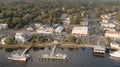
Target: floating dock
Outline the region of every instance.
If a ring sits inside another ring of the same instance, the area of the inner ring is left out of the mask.
[[[93,47],[94,50],[93,51],[94,55],[101,55],[102,56],[103,55],[104,56],[106,50],[105,46],[98,45],[94,45],[94,49]]]
[[[45,54],[44,54],[39,58],[46,59],[52,59],[59,60],[63,60],[67,59],[67,55],[65,54],[61,54],[59,53],[55,54],[54,55],[55,51],[57,45],[56,44],[53,48],[51,53],[49,54],[51,55]]]

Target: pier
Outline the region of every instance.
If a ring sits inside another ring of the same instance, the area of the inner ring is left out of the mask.
[[[31,45],[25,49],[22,53],[22,55],[26,54],[31,48],[33,45]]]
[[[50,59],[59,60],[63,60],[67,59],[67,55],[65,54],[61,54],[59,53],[55,54],[55,50],[57,46],[56,44],[53,48],[51,53],[49,54],[51,55],[45,54],[41,54],[43,55],[39,58],[46,59]]]
[[[68,47],[72,48],[77,47],[78,48],[82,47],[80,48],[94,48],[94,45],[92,44],[62,44],[61,48],[62,47],[65,48],[63,47],[67,47],[70,48]],[[105,49],[112,50],[120,50],[120,47],[116,48],[111,47],[109,46],[105,46]],[[100,45],[103,46],[105,45]]]

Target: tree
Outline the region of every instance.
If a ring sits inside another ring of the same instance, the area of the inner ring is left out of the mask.
[[[5,41],[5,42],[7,45],[11,45],[15,43],[15,38],[7,38]]]
[[[106,37],[107,43],[110,44],[111,40],[111,38],[110,37]]]
[[[68,42],[73,43],[77,42],[76,41],[76,38],[73,36],[69,36],[68,38]]]

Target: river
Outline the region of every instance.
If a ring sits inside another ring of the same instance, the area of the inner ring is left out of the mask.
[[[10,50],[6,49],[8,50],[4,49],[0,49],[0,67],[120,67],[120,60],[119,58],[111,59],[109,55],[109,53],[106,53],[104,57],[100,57],[96,56],[93,55],[93,50],[89,48],[84,48],[86,49],[81,48],[77,49],[62,49],[58,48],[56,49],[56,53],[59,53],[57,52],[67,54],[68,58],[68,60],[47,60],[39,59],[39,56],[42,54],[48,53],[47,54],[51,52],[51,49],[49,48],[37,49],[39,48],[33,48],[35,49],[31,49],[29,52],[29,53],[32,57],[26,62],[11,61],[7,59],[7,55],[9,55],[11,53],[22,51],[24,50],[20,49],[14,50],[8,49]]]

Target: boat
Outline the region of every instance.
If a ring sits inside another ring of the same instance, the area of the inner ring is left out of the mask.
[[[120,50],[118,51],[117,51],[110,53],[110,56],[116,57],[120,57]]]
[[[120,48],[119,44],[116,42],[111,42],[110,45],[112,48]]]
[[[26,61],[29,57],[30,59],[30,55],[25,53],[33,46],[31,44],[29,47],[25,49],[22,53],[18,53],[12,54],[6,58],[10,59],[9,60],[22,61]]]
[[[31,56],[28,54],[21,54],[15,53],[17,54],[12,54],[9,56],[8,57],[9,60],[21,61],[25,61]]]

